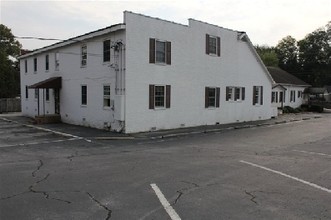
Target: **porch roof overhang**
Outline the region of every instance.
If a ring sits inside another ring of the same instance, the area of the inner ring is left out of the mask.
[[[28,88],[49,88],[58,89],[62,87],[62,77],[51,77],[51,78],[44,80],[29,86]]]

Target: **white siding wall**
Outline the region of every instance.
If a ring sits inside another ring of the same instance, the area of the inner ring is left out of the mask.
[[[113,68],[110,68],[110,64],[114,59],[107,63],[103,63],[103,41],[110,38],[112,42],[120,39],[125,40],[124,31],[109,34],[101,37],[96,37],[81,43],[77,43],[69,46],[62,47],[57,50],[50,51],[36,55],[38,62],[38,71],[34,74],[33,67],[33,56],[20,60],[21,70],[21,80],[22,110],[23,114],[27,116],[34,117],[37,113],[37,103],[34,98],[34,89],[29,89],[29,98],[25,100],[25,87],[55,76],[62,76],[62,87],[60,91],[60,113],[63,122],[99,128],[104,128],[104,123],[110,123],[113,129],[118,129],[117,124],[114,120],[114,110],[103,108],[103,84],[111,84],[111,99],[114,100],[115,94],[115,72]],[[81,45],[87,44],[87,63],[86,67],[81,67]],[[81,106],[81,85],[87,85],[88,97],[86,106]],[[46,113],[50,114],[54,113],[54,98],[52,90],[50,92],[50,102],[46,104]],[[55,71],[55,52],[59,52],[59,60],[60,64],[59,71]],[[49,53],[49,71],[45,72],[45,55]],[[24,73],[24,59],[28,59],[28,73]],[[40,114],[43,114],[42,105],[43,96],[40,96]]]
[[[303,96],[299,97],[298,98],[298,93],[300,90],[303,94],[303,92],[306,87],[302,87],[293,85],[294,86],[285,86],[286,90],[285,101],[284,106],[289,106],[293,108],[297,108],[301,106],[303,103]],[[291,99],[290,100],[291,91],[295,91],[295,101],[290,101]]]
[[[126,80],[126,132],[148,131],[154,127],[160,129],[178,128],[182,125],[191,126],[220,123],[239,122],[271,118],[272,110],[270,97],[271,91],[271,81],[253,54],[247,42],[238,41],[236,32],[193,20],[189,21],[189,27],[126,12],[125,14],[127,51]],[[149,64],[149,38],[155,38],[172,42],[171,65]],[[158,84],[171,85],[171,109],[149,110],[149,84]],[[221,37],[221,57],[206,55],[205,42],[205,34],[215,35]],[[205,109],[205,87],[220,87],[220,108]],[[225,101],[226,86],[238,86],[246,88],[246,99],[241,102],[232,103]],[[264,102],[262,106],[252,106],[253,86],[263,86]]]

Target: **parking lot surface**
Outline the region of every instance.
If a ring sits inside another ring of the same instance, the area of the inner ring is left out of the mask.
[[[80,132],[78,127],[60,128],[67,125],[54,125],[54,127],[32,126],[21,119],[8,117],[0,119],[0,219],[173,219],[331,219],[331,132],[331,114],[322,114],[303,120],[290,120],[286,123],[272,123],[261,126],[248,126],[244,129],[230,129],[207,133],[199,133],[183,136],[169,136],[169,138],[143,138],[115,140],[106,140],[95,138],[106,135],[97,131],[87,136],[83,127]]]

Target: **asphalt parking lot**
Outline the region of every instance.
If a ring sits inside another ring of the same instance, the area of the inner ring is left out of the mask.
[[[140,135],[136,139],[108,140],[96,138],[106,136],[98,131],[76,131],[77,127],[68,127],[62,130],[60,125],[54,125],[54,129],[27,124],[23,121],[8,117],[0,119],[0,219],[331,219],[331,132],[331,114],[322,114],[317,117],[313,115],[308,119],[306,115],[299,120],[293,118],[286,123],[272,123],[261,126],[243,126],[244,129],[225,129],[207,133],[202,132],[189,135],[169,136],[169,138],[153,138]]]

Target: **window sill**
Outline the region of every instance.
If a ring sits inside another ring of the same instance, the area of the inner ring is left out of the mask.
[[[166,110],[166,107],[155,107],[154,110]]]
[[[82,105],[81,103],[80,107],[83,108],[87,108],[87,105]]]
[[[103,110],[107,110],[108,111],[112,110],[112,107],[110,106],[103,106]]]
[[[80,68],[86,68],[87,65],[82,66],[81,64]]]

